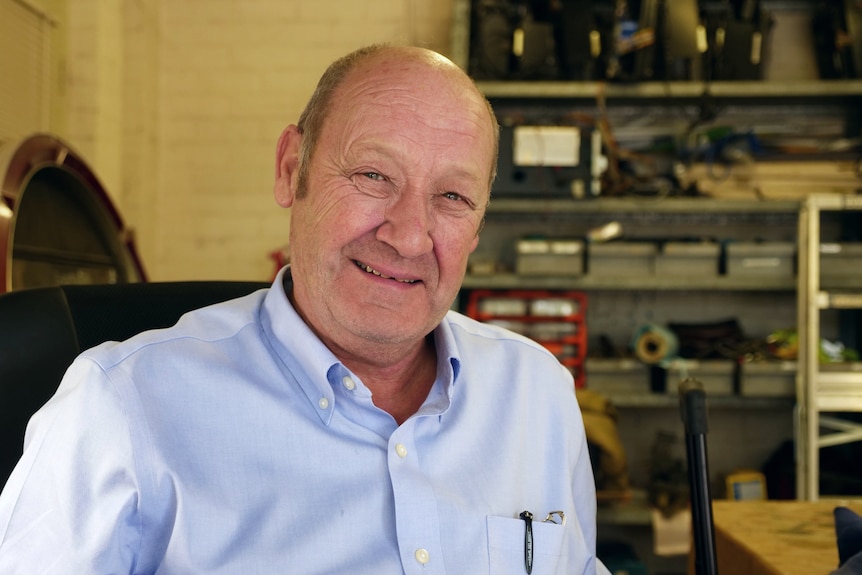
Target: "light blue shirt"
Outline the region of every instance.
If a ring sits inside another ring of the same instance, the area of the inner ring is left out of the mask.
[[[433,334],[438,352],[437,380],[421,409],[400,426],[372,403],[371,392],[311,332],[284,297],[281,274],[271,289],[186,314],[175,327],[141,334],[123,343],[107,343],[86,352],[73,363],[55,396],[34,416],[27,430],[25,452],[0,498],[0,572],[4,574],[369,574],[524,574],[525,523],[517,515],[525,509],[534,513],[534,575],[607,572],[595,558],[595,491],[582,422],[570,375],[545,349],[517,335],[450,312]],[[566,525],[541,522],[547,512],[563,510]]]

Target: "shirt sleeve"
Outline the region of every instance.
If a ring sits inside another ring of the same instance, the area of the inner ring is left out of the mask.
[[[148,567],[136,564],[141,546],[142,517],[139,512],[140,490],[130,429],[121,395],[101,368],[89,359],[78,359],[70,368],[55,395],[31,420],[27,428],[24,453],[0,496],[0,574],[140,573]]]

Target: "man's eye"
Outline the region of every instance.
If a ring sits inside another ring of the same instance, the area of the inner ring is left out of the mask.
[[[459,200],[463,200],[463,197],[459,194],[455,192],[444,192],[442,195],[448,199],[457,201]]]
[[[374,180],[379,181],[383,181],[385,180],[384,176],[378,173],[374,172],[365,172],[363,175],[368,178]]]

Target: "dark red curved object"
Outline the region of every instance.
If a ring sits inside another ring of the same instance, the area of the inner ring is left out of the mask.
[[[146,273],[137,252],[132,235],[101,183],[80,155],[58,137],[48,134],[36,134],[0,147],[0,255],[0,293],[27,288],[66,284],[115,283],[130,283],[146,281]]]

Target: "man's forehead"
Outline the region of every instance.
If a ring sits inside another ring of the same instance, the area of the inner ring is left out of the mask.
[[[496,151],[496,123],[486,101],[463,71],[446,58],[430,51],[387,49],[367,56],[355,65],[339,86],[331,104],[333,108],[324,120],[322,130],[333,135],[337,132],[349,131],[361,124],[375,132],[386,132],[390,120],[393,128],[388,138],[410,138],[415,133],[396,120],[416,121],[417,126],[438,128],[448,132],[490,141],[493,155]],[[485,163],[477,150],[470,154],[470,160]],[[380,153],[385,150],[369,143],[368,151]],[[464,171],[472,177],[474,165]],[[359,134],[354,132],[349,139],[354,140]]]
[[[494,130],[491,114],[480,95],[470,92],[448,78],[449,74],[411,74],[408,70],[398,74],[384,74],[378,69],[369,69],[367,73],[357,70],[342,83],[333,99],[332,108],[323,125],[331,126],[344,122],[360,124],[374,121],[394,124],[400,121],[407,121],[431,128],[442,128],[456,132],[469,131],[473,125],[480,131]]]

